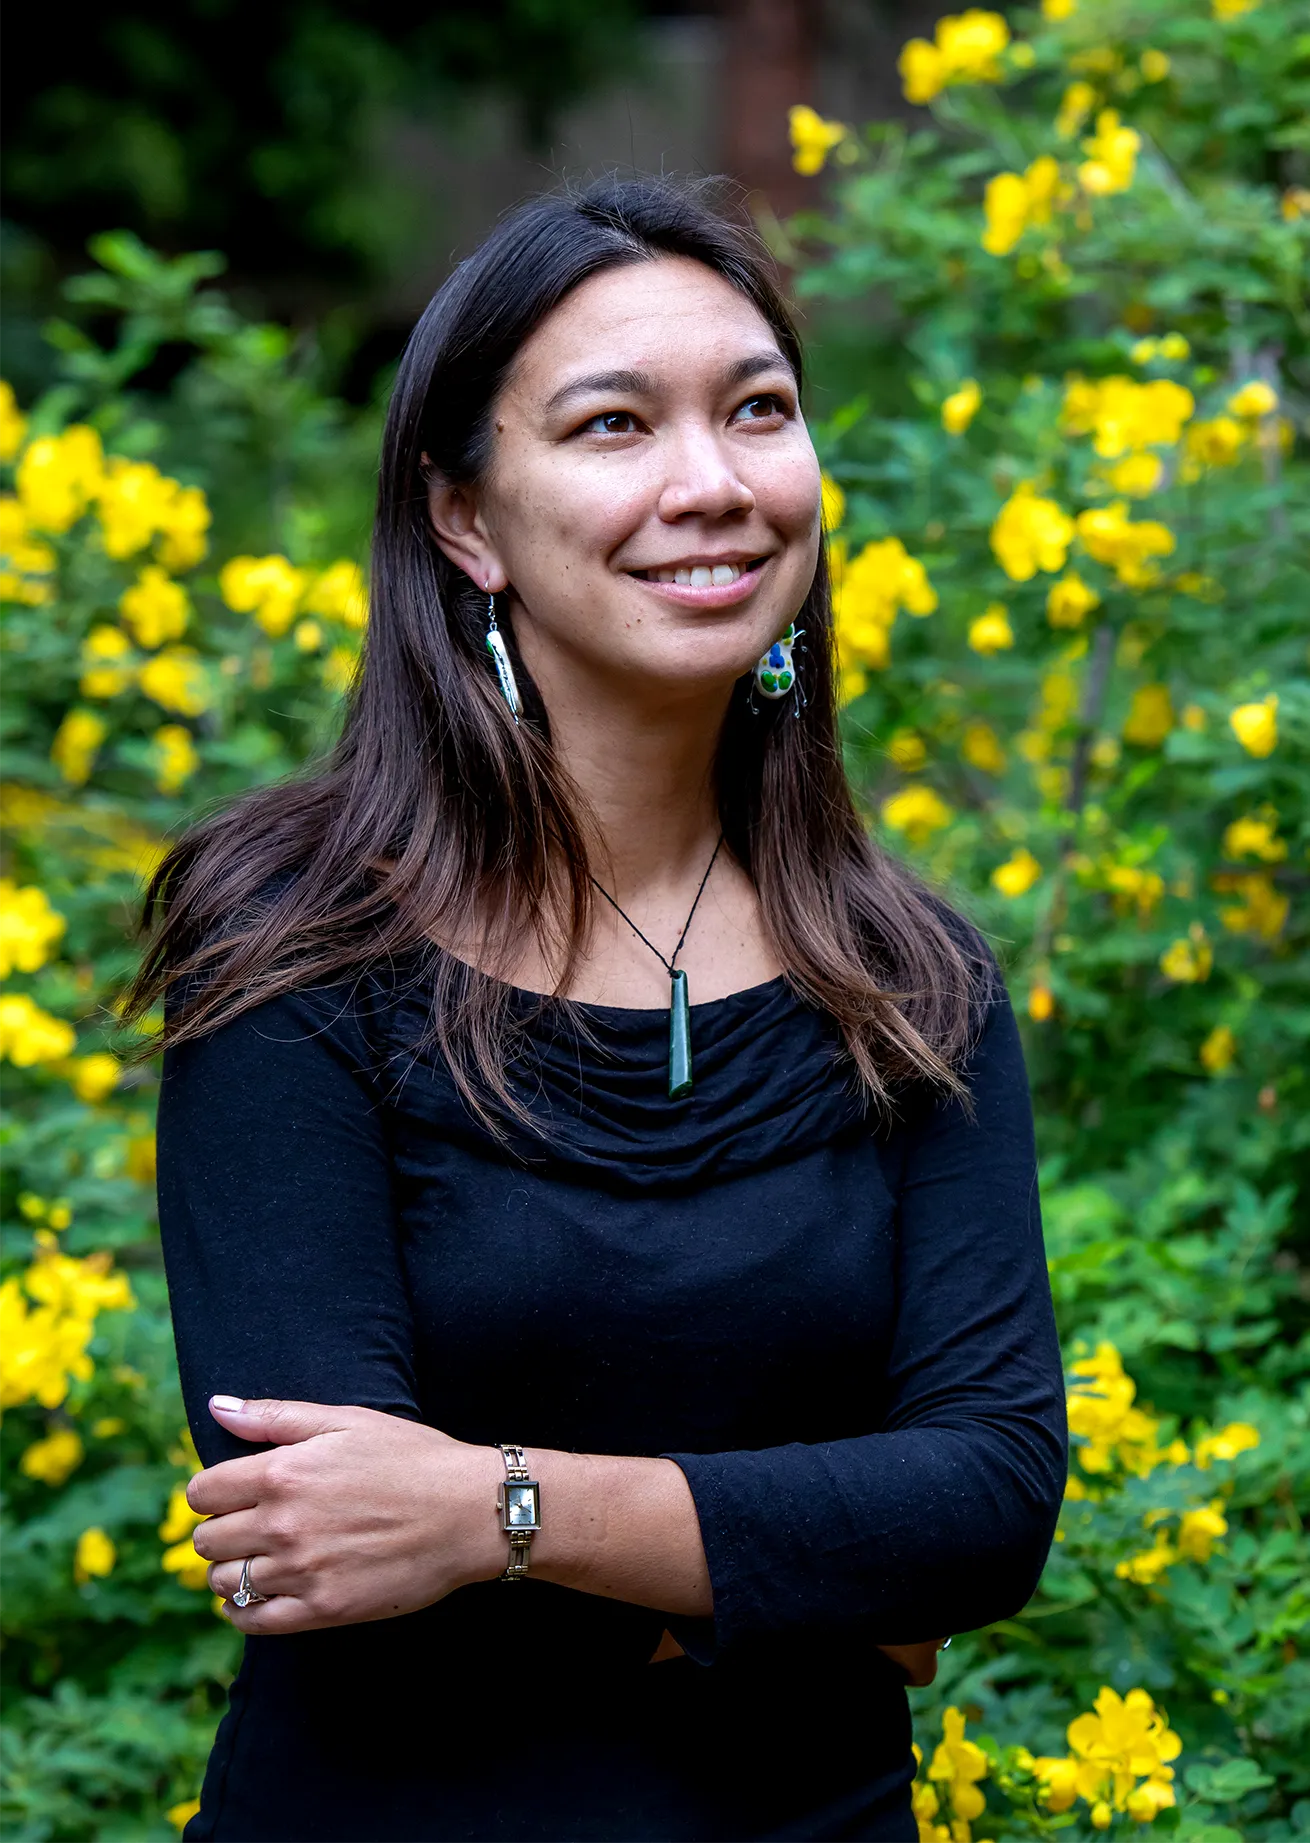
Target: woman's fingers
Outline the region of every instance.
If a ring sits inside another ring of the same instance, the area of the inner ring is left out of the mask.
[[[262,1521],[259,1510],[248,1509],[206,1519],[193,1530],[192,1540],[198,1554],[210,1561],[221,1561],[236,1557],[240,1558],[266,1550],[269,1544],[267,1531],[261,1527]]]
[[[230,1598],[225,1599],[223,1614],[235,1628],[249,1635],[282,1635],[316,1628],[330,1622],[315,1618],[306,1604],[293,1595],[277,1595],[264,1602],[251,1605],[243,1609],[235,1607]]]
[[[249,1559],[250,1569],[248,1584],[254,1591],[271,1597],[276,1594],[292,1594],[296,1587],[304,1588],[304,1581],[280,1569],[274,1557],[252,1552],[237,1559],[227,1559],[211,1563],[207,1571],[208,1581],[211,1591],[228,1601],[237,1590],[244,1563]]]
[[[194,1475],[186,1486],[186,1499],[191,1509],[204,1516],[220,1516],[255,1506],[266,1493],[267,1455],[253,1455],[221,1462]]]

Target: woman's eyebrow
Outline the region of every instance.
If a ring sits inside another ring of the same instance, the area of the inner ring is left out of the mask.
[[[572,380],[553,393],[544,406],[547,416],[555,413],[576,397],[613,391],[630,395],[655,395],[656,385],[650,374],[632,369],[620,369],[586,375]],[[777,349],[750,355],[737,360],[724,371],[721,382],[725,388],[740,385],[761,374],[781,369],[791,374],[792,367],[782,352]]]

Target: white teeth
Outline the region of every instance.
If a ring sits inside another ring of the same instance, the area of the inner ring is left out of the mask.
[[[691,566],[648,571],[649,578],[657,582],[700,588],[715,586],[726,586],[737,581],[743,573],[742,567],[732,564],[721,564],[713,566]]]

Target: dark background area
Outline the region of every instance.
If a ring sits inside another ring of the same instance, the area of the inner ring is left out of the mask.
[[[313,331],[337,388],[356,402],[369,397],[432,290],[507,206],[533,190],[615,167],[733,174],[747,189],[757,212],[784,217],[814,197],[816,184],[792,171],[785,111],[798,100],[852,122],[904,111],[895,63],[903,39],[931,24],[940,7],[896,0],[494,0],[266,0],[135,0],[133,5],[72,15],[48,4],[9,12],[3,78],[5,371],[26,400],[47,380],[50,355],[39,334],[67,275],[86,267],[86,240],[98,230],[128,228],[165,253],[217,248],[228,258],[226,284],[243,310]]]

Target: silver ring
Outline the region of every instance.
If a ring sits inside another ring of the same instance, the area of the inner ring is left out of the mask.
[[[238,1587],[231,1597],[234,1605],[241,1609],[253,1604],[264,1603],[269,1598],[253,1588],[250,1581],[250,1558],[243,1561]]]

